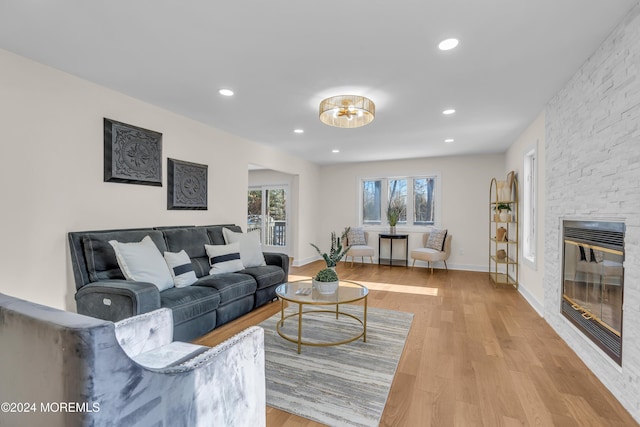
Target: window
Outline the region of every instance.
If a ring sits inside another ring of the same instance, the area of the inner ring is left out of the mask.
[[[363,204],[363,214],[362,219],[364,224],[374,225],[381,224],[381,198],[382,194],[381,192],[382,180],[364,180],[362,184]]]
[[[525,153],[524,158],[524,165],[523,170],[524,174],[523,205],[523,257],[534,269],[536,264],[536,207],[537,187],[536,183],[537,179],[536,168],[537,168],[536,159],[536,149],[534,148]]]
[[[375,226],[388,224],[386,213],[389,203],[402,206],[404,208],[398,222],[399,226],[409,227],[420,226],[431,226],[437,224],[438,202],[439,193],[438,184],[439,179],[437,175],[427,176],[376,178],[365,178],[360,180],[361,207],[360,216],[362,226]]]

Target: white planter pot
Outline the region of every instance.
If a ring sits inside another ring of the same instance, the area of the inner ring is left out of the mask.
[[[501,211],[500,216],[500,220],[503,222],[508,222],[510,219],[510,214],[507,212],[509,211]]]
[[[334,294],[337,290],[339,285],[339,281],[327,282],[320,282],[313,279],[312,282],[312,286],[321,294],[327,295],[328,294]]]

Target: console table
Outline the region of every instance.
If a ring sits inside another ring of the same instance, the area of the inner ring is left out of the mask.
[[[408,265],[408,234],[385,234],[381,233],[379,236],[379,248],[381,247],[380,244],[382,239],[390,239],[390,253],[388,259],[383,259],[379,257],[379,264],[383,263],[386,264],[388,263],[390,266],[397,265],[402,265],[403,261],[406,268]],[[404,259],[393,259],[393,242],[396,240],[404,240],[405,246],[405,255]]]

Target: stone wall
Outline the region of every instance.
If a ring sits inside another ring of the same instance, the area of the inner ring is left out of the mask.
[[[570,80],[564,88],[548,103],[546,111],[546,155],[545,260],[544,291],[545,318],[636,419],[640,421],[640,76],[640,6],[636,6]],[[625,247],[626,251],[622,367],[618,366],[585,337],[560,314],[561,289],[562,219],[595,219],[621,221],[626,223]]]

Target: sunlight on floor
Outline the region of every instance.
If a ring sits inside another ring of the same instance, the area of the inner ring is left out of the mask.
[[[358,281],[356,281],[371,290],[378,290],[382,291],[402,293],[432,296],[438,296],[438,288],[422,287],[418,287],[385,283]],[[311,276],[302,276],[289,274],[289,281],[311,279]]]

